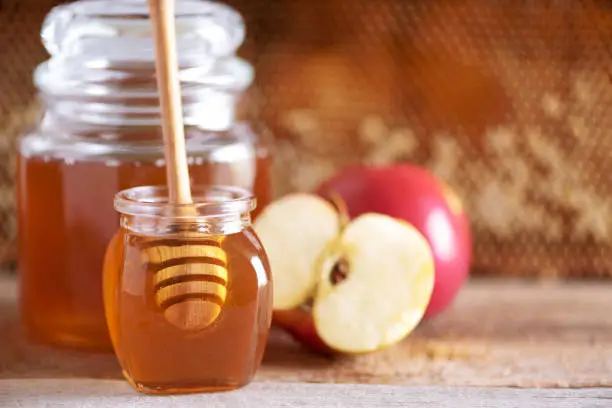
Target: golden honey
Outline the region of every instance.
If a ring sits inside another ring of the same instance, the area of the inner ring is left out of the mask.
[[[22,319],[30,336],[37,341],[82,348],[110,350],[111,346],[104,318],[102,295],[102,273],[104,254],[108,243],[117,229],[119,217],[112,205],[114,195],[119,191],[142,184],[161,185],[165,183],[165,167],[154,161],[125,161],[118,163],[100,160],[76,161],[35,156],[20,157],[18,199],[20,298]],[[230,166],[192,160],[190,173],[195,183],[229,184],[235,181]],[[253,188],[261,207],[269,200],[268,157],[260,157],[256,161]]]
[[[20,295],[22,319],[30,338],[51,344],[91,349],[112,349],[103,313],[102,276],[104,252],[118,225],[119,218],[112,205],[114,195],[119,191],[141,185],[166,185],[166,178],[152,25],[147,1],[79,0],[60,4],[49,11],[42,25],[41,40],[50,57],[34,70],[33,81],[43,105],[39,122],[19,139],[18,212]],[[269,199],[269,153],[263,133],[244,115],[252,108],[239,102],[254,80],[253,66],[238,56],[238,50],[244,39],[244,22],[238,12],[222,4],[196,0],[176,2],[177,41],[180,82],[189,171],[193,184],[218,184],[242,187],[254,193],[261,209]],[[161,296],[177,287],[161,290]]]
[[[272,284],[267,258],[259,240],[251,228],[247,208],[248,200],[228,195],[225,202],[203,204],[205,214],[181,221],[165,215],[164,204],[148,204],[155,209],[142,210],[148,206],[139,202],[157,194],[164,189],[136,188],[122,194],[137,197],[127,204],[122,198],[116,208],[121,212],[121,227],[107,249],[104,272],[104,298],[107,321],[115,352],[127,379],[141,392],[160,394],[226,390],[242,386],[250,382],[261,362],[271,321],[272,303]],[[194,199],[203,203],[207,195],[195,188]],[[219,200],[223,187],[218,187],[213,200]],[[234,207],[233,213],[223,209]]]

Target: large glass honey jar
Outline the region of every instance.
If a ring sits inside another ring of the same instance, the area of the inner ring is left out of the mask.
[[[165,183],[165,165],[163,157],[160,114],[155,72],[155,54],[146,0],[84,0],[54,8],[48,15],[42,30],[42,39],[51,57],[36,69],[34,79],[44,105],[44,111],[37,127],[19,140],[18,207],[20,293],[22,318],[28,333],[35,339],[49,343],[97,349],[111,348],[104,317],[102,295],[102,272],[104,252],[117,227],[118,216],[113,207],[113,197],[119,191],[140,185],[160,185]],[[198,0],[177,0],[178,48],[190,173],[194,184],[220,184],[241,187],[253,192],[261,209],[269,200],[269,156],[266,142],[257,135],[250,123],[239,120],[236,113],[241,94],[253,82],[252,66],[235,55],[245,33],[241,16],[232,9],[217,3]]]

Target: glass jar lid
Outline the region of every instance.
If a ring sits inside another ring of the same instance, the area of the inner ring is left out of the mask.
[[[55,103],[59,116],[78,118],[91,122],[109,122],[159,123],[155,74],[155,50],[147,0],[82,0],[55,7],[46,17],[41,34],[43,42],[51,57],[36,69],[35,82],[49,106]],[[203,127],[224,129],[233,116],[234,95],[244,91],[253,82],[253,67],[235,54],[245,37],[245,27],[241,15],[232,8],[216,2],[200,0],[176,0],[177,50],[186,124],[199,125],[201,121],[212,122]],[[83,106],[82,101],[96,102]],[[217,113],[206,116],[207,111]]]
[[[45,47],[53,57],[67,58],[74,57],[87,60],[94,66],[107,61],[115,63],[142,61],[150,62],[154,57],[152,33],[147,0],[82,0],[54,8],[47,17],[43,25],[42,36]],[[209,59],[233,55],[244,39],[245,31],[242,18],[235,10],[222,4],[199,0],[176,0],[176,21],[179,56],[182,66],[201,65]]]

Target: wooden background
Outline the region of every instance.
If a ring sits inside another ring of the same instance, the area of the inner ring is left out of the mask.
[[[307,191],[347,164],[364,163],[375,165],[408,161],[428,167],[455,188],[462,197],[472,219],[475,236],[474,274],[571,277],[612,277],[612,190],[609,176],[612,172],[612,137],[612,3],[608,0],[497,0],[379,0],[275,1],[227,0],[245,16],[249,37],[240,52],[256,66],[257,84],[244,99],[245,115],[264,123],[273,131],[276,166],[274,185],[277,196],[290,191]],[[0,202],[0,246],[3,260],[14,261],[14,190],[15,138],[31,125],[39,113],[31,83],[31,70],[46,57],[38,36],[41,20],[56,0],[3,0],[0,9]]]

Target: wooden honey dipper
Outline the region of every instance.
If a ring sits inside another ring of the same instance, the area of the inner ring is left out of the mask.
[[[148,269],[153,275],[153,282],[155,303],[162,310],[167,321],[179,328],[187,330],[196,330],[204,328],[213,323],[219,316],[227,296],[228,273],[227,268],[227,255],[221,247],[221,238],[212,236],[202,239],[200,233],[182,231],[180,240],[164,239],[153,239],[142,246],[143,262],[148,263]],[[176,206],[179,216],[194,216],[198,213],[193,206],[186,152],[176,45],[175,0],[148,0],[153,27],[156,55],[156,67],[161,109],[169,204]]]

